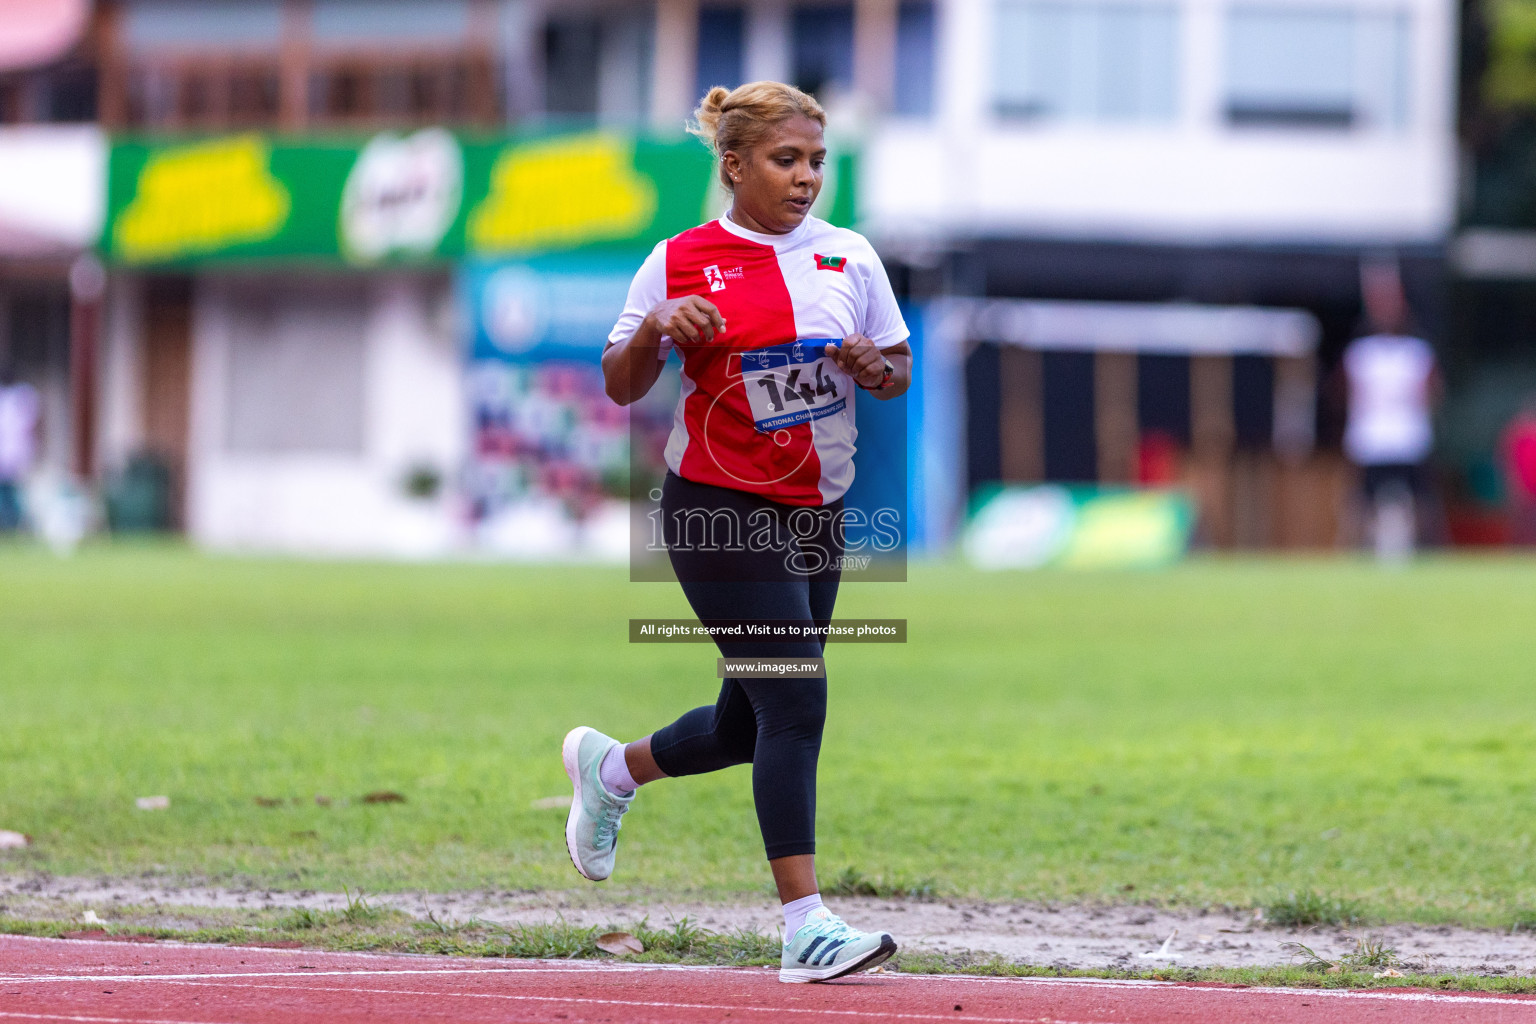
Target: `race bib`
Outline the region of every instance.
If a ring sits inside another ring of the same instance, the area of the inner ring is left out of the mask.
[[[759,432],[767,433],[841,412],[845,408],[852,381],[824,351],[827,344],[840,345],[839,339],[804,339],[781,345],[740,353],[740,370],[756,428]]]

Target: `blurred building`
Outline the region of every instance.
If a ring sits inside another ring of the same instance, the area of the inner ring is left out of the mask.
[[[1437,460],[1446,473],[1446,496],[1452,540],[1469,544],[1503,544],[1523,537],[1520,489],[1511,485],[1502,438],[1536,398],[1536,179],[1536,79],[1529,74],[1535,42],[1524,27],[1524,5],[1471,3],[1463,7],[1460,113],[1466,173],[1461,188],[1460,230],[1452,247],[1451,299],[1454,312],[1443,357],[1449,393],[1442,414]]]
[[[36,388],[42,399],[38,475],[56,479],[91,470],[91,353],[70,351],[88,343],[100,274],[92,262],[78,263],[90,250],[99,231],[104,193],[105,141],[93,124],[95,85],[90,57],[91,20],[88,2],[9,3],[0,30],[0,385],[11,375]],[[74,296],[70,285],[71,269],[76,267]]]
[[[1175,472],[1201,495],[1204,537],[1212,543],[1332,545],[1343,533],[1350,477],[1334,451],[1341,425],[1326,401],[1306,411],[1308,378],[1322,383],[1359,321],[1361,256],[1385,249],[1398,255],[1414,303],[1434,331],[1440,319],[1444,245],[1456,219],[1455,6],[1447,2],[1297,4],[1229,2],[1120,3],[954,0],[938,7],[938,61],[931,115],[890,120],[871,145],[865,190],[868,224],[892,253],[907,253],[914,291],[1094,303],[1179,303],[1305,310],[1318,321],[1316,361],[1311,370],[1232,345],[1193,354],[1155,343],[1156,330],[1117,354],[1092,343],[1105,329],[1085,305],[1081,346],[972,335],[966,357],[968,488],[991,480],[1146,480],[1171,453],[1183,467]],[[1306,456],[1308,420],[1325,454]]]
[[[320,140],[439,125],[484,132],[593,125],[675,132],[706,86],[777,77],[817,92],[833,112],[835,145],[861,147],[858,206],[862,225],[885,253],[900,289],[916,305],[953,297],[1057,303],[1082,334],[1037,344],[1028,331],[990,335],[983,316],[952,337],[955,402],[934,406],[955,419],[951,508],[972,488],[998,480],[1190,481],[1200,493],[1213,544],[1335,544],[1347,477],[1329,455],[1339,427],[1314,392],[1358,322],[1360,259],[1391,251],[1431,332],[1442,322],[1443,253],[1456,216],[1455,6],[1443,0],[955,0],[552,2],[532,0],[121,0],[98,3],[67,42],[0,69],[0,119],[0,147],[43,130],[54,147],[95,148],[96,178],[71,185],[73,240],[41,262],[13,253],[0,281],[12,311],[45,294],[58,324],[68,325],[67,268],[100,215],[101,141],[94,128],[35,127],[70,120],[122,137],[256,132]],[[211,543],[363,550],[435,550],[450,542],[448,498],[424,502],[399,484],[423,465],[449,479],[464,456],[464,378],[448,268],[440,264],[362,269],[268,260],[111,271],[105,301],[92,373],[75,372],[75,394],[89,409],[64,414],[89,434],[76,467],[109,482],[142,453],[169,473],[169,517]],[[1206,336],[1224,309],[1306,316],[1310,343],[1273,350]],[[1168,341],[1168,320],[1106,346],[1127,311],[1169,303],[1214,313],[1187,347]],[[47,316],[26,313],[11,345],[35,350]],[[34,180],[64,182],[38,155],[27,157]],[[54,355],[53,371],[69,381],[69,359]],[[0,157],[0,176],[22,165]]]

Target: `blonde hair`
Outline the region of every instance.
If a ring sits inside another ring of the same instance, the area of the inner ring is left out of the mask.
[[[719,159],[729,150],[743,152],[764,141],[774,127],[797,116],[803,116],[826,128],[826,113],[815,98],[790,85],[766,80],[744,84],[731,91],[719,85],[709,89],[700,102],[688,130],[703,141]],[[723,165],[718,169],[722,183],[728,190],[733,187]]]

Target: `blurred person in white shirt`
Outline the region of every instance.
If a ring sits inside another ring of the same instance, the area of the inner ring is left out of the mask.
[[[36,453],[36,439],[40,408],[39,394],[31,385],[16,381],[12,370],[0,370],[0,533],[12,533],[22,524],[21,486],[32,469]]]
[[[1416,546],[1419,518],[1417,507],[1426,493],[1424,467],[1433,445],[1433,410],[1440,387],[1435,353],[1427,341],[1408,333],[1408,309],[1395,263],[1368,265],[1362,269],[1362,285],[1367,313],[1375,331],[1348,344],[1343,356],[1343,370],[1347,386],[1347,418],[1343,444],[1348,457],[1361,471],[1370,539],[1378,559],[1395,562],[1410,557]]]

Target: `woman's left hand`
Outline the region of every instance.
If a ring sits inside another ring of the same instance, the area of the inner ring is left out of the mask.
[[[877,346],[868,338],[858,333],[846,337],[840,347],[827,344],[824,354],[833,358],[839,368],[852,377],[861,387],[870,388],[878,387],[884,377],[885,357]]]

